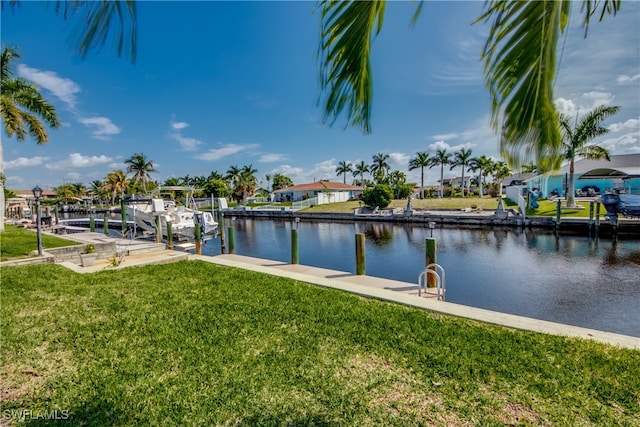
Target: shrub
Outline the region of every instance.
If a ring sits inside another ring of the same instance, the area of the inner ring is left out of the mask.
[[[373,187],[365,189],[362,194],[361,199],[367,207],[373,208],[377,207],[384,208],[388,206],[393,198],[393,192],[389,185],[385,184],[378,184]]]

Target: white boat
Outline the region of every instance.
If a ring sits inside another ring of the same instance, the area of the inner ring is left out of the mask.
[[[173,201],[160,198],[150,198],[152,199],[127,200],[127,217],[135,222],[136,226],[148,234],[156,234],[156,220],[159,218],[162,236],[167,239],[167,223],[171,222],[172,237],[176,240],[195,240],[196,227],[200,227],[202,240],[207,240],[215,237],[218,231],[218,224],[210,212],[200,211],[195,207],[179,206]],[[189,187],[170,187],[171,190],[194,191]],[[191,194],[186,195],[188,200],[192,199]],[[169,187],[161,187],[160,190],[165,190]]]

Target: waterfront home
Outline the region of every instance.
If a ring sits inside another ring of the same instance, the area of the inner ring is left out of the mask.
[[[341,202],[359,198],[362,194],[363,188],[357,186],[336,182],[322,180],[304,184],[299,184],[275,191],[275,201],[282,202],[297,202],[305,200],[315,199],[313,204],[319,205],[328,203]]]
[[[640,154],[627,154],[625,155],[610,155],[611,160],[591,160],[585,159],[577,160],[574,164],[574,175],[576,196],[591,196],[608,192],[634,194],[640,194]],[[569,163],[559,170],[545,174],[536,175],[525,179],[522,182],[530,188],[539,188],[543,197],[548,197],[552,192],[556,192],[560,195],[565,196],[568,188],[569,170]]]

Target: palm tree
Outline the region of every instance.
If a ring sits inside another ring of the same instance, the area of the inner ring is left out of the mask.
[[[370,172],[369,165],[367,164],[362,160],[354,166],[353,175],[356,179],[354,183],[359,182],[359,183],[363,188],[365,185],[365,181],[364,174]],[[360,176],[360,180],[358,182],[357,177]]]
[[[533,173],[537,173],[538,171],[538,166],[533,162],[531,162],[527,164],[523,164],[521,167],[521,173],[526,173],[524,174]]]
[[[606,134],[609,130],[601,126],[603,120],[615,114],[619,111],[620,106],[606,106],[602,105],[597,107],[578,121],[576,117],[575,127],[571,127],[570,120],[567,116],[560,114],[559,121],[562,132],[562,148],[564,159],[569,160],[570,164],[569,169],[569,177],[567,197],[567,207],[575,207],[574,161],[576,157],[582,157],[587,159],[596,160],[604,158],[609,161],[610,159],[609,152],[604,148],[600,146],[588,143],[596,137]]]
[[[104,181],[104,190],[112,194],[111,203],[115,204],[116,195],[120,193],[121,200],[124,199],[124,193],[126,189],[129,184],[129,180],[126,178],[126,174],[122,170],[118,169],[107,174]]]
[[[149,173],[157,172],[154,166],[152,161],[147,159],[145,155],[141,153],[136,153],[124,162],[128,165],[126,172],[129,173],[134,173],[132,178],[134,182],[142,182],[144,194],[147,194],[146,184],[149,180]]]
[[[437,149],[435,156],[431,160],[430,168],[434,166],[440,166],[440,181],[439,198],[443,198],[443,182],[444,166],[451,163],[451,159],[450,158],[451,156],[446,149]]]
[[[560,129],[558,125],[553,93],[556,67],[556,55],[560,36],[568,27],[572,2],[560,1],[504,1],[494,0],[485,2],[485,10],[476,22],[492,21],[487,41],[482,52],[485,80],[491,96],[492,124],[496,132],[501,132],[500,148],[510,164],[517,165],[523,156],[534,154],[543,171],[552,169],[559,164]],[[321,99],[323,106],[325,122],[334,123],[341,114],[345,114],[348,125],[360,127],[365,134],[371,132],[372,76],[370,58],[373,39],[382,29],[386,0],[344,2],[320,1],[321,26],[318,53],[320,72]],[[620,8],[620,0],[593,1],[582,0],[582,20],[586,30],[593,16],[615,15]],[[417,18],[426,2],[419,2],[413,20]],[[600,13],[594,9],[602,7]]]
[[[456,167],[462,167],[461,187],[462,197],[465,197],[465,172],[470,161],[472,153],[472,151],[464,148],[454,154],[450,169],[451,170]]]
[[[379,153],[373,156],[373,161],[370,167],[370,171],[374,177],[377,183],[383,180],[386,172],[391,168],[387,161],[391,157],[387,154]]]
[[[269,194],[270,192],[271,194],[272,190],[270,187],[271,178],[272,178],[271,174],[265,174],[265,179],[267,182],[267,190]]]
[[[257,187],[257,179],[254,174],[258,171],[251,166],[253,165],[243,166],[243,167],[237,171],[237,174],[233,182],[233,186],[234,194],[239,202],[241,199],[244,203],[248,194],[253,195]]]
[[[237,165],[234,165],[229,167],[224,178],[226,180],[230,183],[229,184],[232,188],[235,187],[237,182],[240,178],[241,170]]]
[[[24,141],[29,134],[39,145],[48,142],[48,135],[44,124],[56,129],[60,124],[55,108],[43,97],[38,87],[33,83],[25,79],[14,76],[13,61],[20,57],[16,48],[10,48],[4,47],[0,57],[0,113],[5,131],[9,137],[15,136],[18,141]],[[5,202],[4,197],[4,178],[0,182],[0,232],[4,231]],[[0,136],[0,176],[4,176],[2,137]]]
[[[494,162],[489,158],[484,155],[476,158],[471,158],[469,163],[471,171],[479,171],[478,181],[479,193],[481,199],[484,193],[483,189],[484,179],[488,175],[492,173],[494,165]]]
[[[415,157],[410,160],[409,165],[409,171],[419,168],[421,169],[421,198],[424,199],[424,168],[429,166],[431,164],[432,160],[427,152],[417,152]]]
[[[351,172],[353,171],[351,163],[346,161],[341,161],[338,165],[335,171],[337,175],[338,176],[343,175],[343,183],[346,184],[346,176],[347,172]]]

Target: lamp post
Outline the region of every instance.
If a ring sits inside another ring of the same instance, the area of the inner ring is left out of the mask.
[[[35,198],[36,208],[37,235],[38,256],[42,256],[42,247],[41,224],[40,201],[43,191],[38,185],[31,190]]]
[[[430,237],[433,237],[433,229],[435,228],[436,224],[435,222],[430,222],[429,221],[428,226],[430,230]]]

